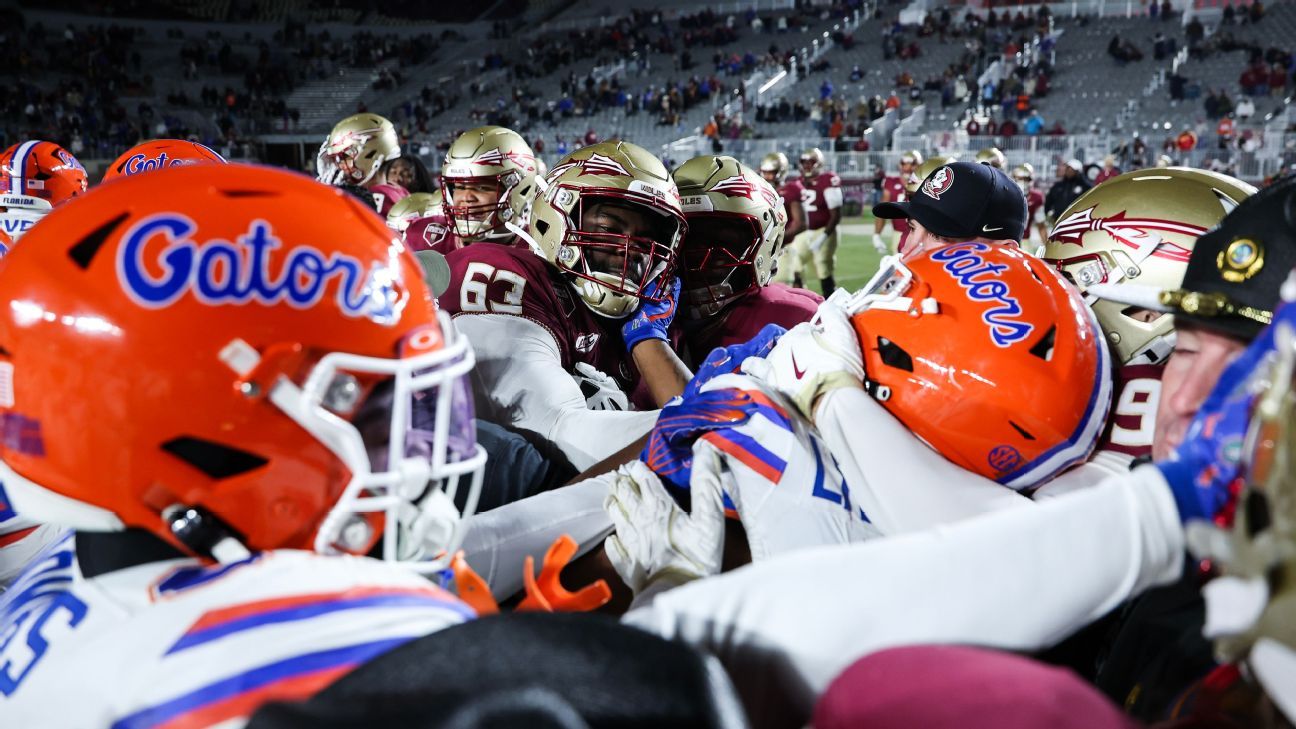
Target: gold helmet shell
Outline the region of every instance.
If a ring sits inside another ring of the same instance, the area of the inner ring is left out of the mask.
[[[924,162],[924,158],[920,151],[916,150],[910,150],[903,152],[899,160],[899,164],[905,164],[920,165]]]
[[[945,156],[937,155],[928,158],[924,161],[920,162],[918,166],[903,183],[908,195],[914,195],[925,178],[939,168],[956,160],[956,156]]]
[[[442,194],[439,189],[431,193],[413,193],[394,204],[387,214],[386,223],[389,228],[403,234],[408,228],[410,224],[416,220],[436,214],[442,214]]]
[[[550,171],[532,206],[525,238],[536,253],[546,259],[568,278],[582,301],[596,313],[611,318],[623,318],[633,313],[643,300],[660,300],[646,292],[652,282],[670,271],[685,227],[678,190],[668,171],[657,158],[639,146],[623,141],[608,141],[576,150],[559,161]],[[585,229],[586,217],[602,204],[643,214],[648,229],[643,236]]]
[[[1180,167],[1127,172],[1096,186],[1079,197],[1060,217],[1050,232],[1042,255],[1083,291],[1095,283],[1127,283],[1171,289],[1180,287],[1196,238],[1218,224],[1224,216],[1257,190],[1251,185],[1222,174]],[[1125,304],[1087,297],[1119,363],[1124,364],[1145,356],[1149,363],[1161,361],[1171,351],[1168,336],[1173,330],[1172,317],[1164,315],[1142,322]]]
[[[380,115],[369,113],[360,113],[339,121],[322,144],[317,155],[317,180],[328,185],[367,185],[386,161],[400,157],[401,153],[397,133],[391,122]]]
[[[995,147],[989,147],[981,150],[976,154],[975,161],[981,164],[985,164],[1002,170],[1007,167],[1007,161],[1003,152]]]
[[[535,189],[536,161],[530,146],[514,131],[499,126],[483,126],[468,131],[459,136],[447,152],[442,170],[442,184],[445,214],[457,235],[467,242],[506,238],[514,234],[506,225],[523,226],[527,209]],[[494,200],[481,203],[455,202],[456,186],[494,186]]]
[[[786,179],[790,166],[787,156],[781,152],[771,152],[762,158],[759,169],[762,177],[774,185],[782,185]]]
[[[1033,184],[1034,178],[1034,167],[1029,163],[1023,163],[1016,166],[1012,169],[1011,176],[1023,193],[1024,194],[1028,193]]]
[[[679,189],[683,214],[689,225],[679,251],[682,294],[692,316],[700,318],[709,316],[767,284],[772,276],[775,257],[782,246],[787,217],[781,197],[769,182],[731,156],[706,155],[693,158],[674,171],[673,177]]]
[[[815,177],[823,171],[825,166],[825,155],[819,148],[815,147],[802,152],[799,158],[799,168],[803,177],[810,178]]]

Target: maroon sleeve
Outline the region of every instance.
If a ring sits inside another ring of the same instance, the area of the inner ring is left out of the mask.
[[[449,286],[438,300],[439,306],[453,316],[481,314],[500,314],[524,317],[545,328],[553,337],[558,347],[562,366],[571,371],[575,360],[570,326],[562,312],[570,308],[570,303],[562,300],[556,292],[545,261],[528,250],[492,243],[482,242],[452,251],[445,256],[451,273]]]
[[[409,192],[399,185],[389,184],[380,184],[369,189],[373,198],[375,206],[379,215],[385,217],[395,203],[408,196]]]
[[[773,323],[788,329],[813,317],[823,299],[815,293],[777,283],[772,283],[734,305],[725,321],[723,330],[711,347],[723,347],[746,342],[755,337],[766,324]]]

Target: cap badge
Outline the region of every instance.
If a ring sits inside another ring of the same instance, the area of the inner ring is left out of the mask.
[[[952,187],[953,179],[953,173],[950,167],[946,166],[941,168],[931,175],[923,184],[921,188],[922,192],[933,199],[939,200],[941,195],[948,191]]]
[[[1264,250],[1261,244],[1250,239],[1240,238],[1233,241],[1222,251],[1217,256],[1217,267],[1225,281],[1237,283],[1250,279],[1264,267]]]

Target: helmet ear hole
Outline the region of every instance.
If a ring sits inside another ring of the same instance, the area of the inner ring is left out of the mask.
[[[1029,350],[1031,354],[1045,361],[1051,361],[1053,354],[1057,328],[1055,325],[1050,327],[1041,339]]]
[[[180,436],[162,444],[162,449],[197,469],[212,479],[224,479],[242,474],[265,465],[269,460],[255,454],[208,440],[189,436]]]
[[[883,337],[878,337],[877,344],[878,351],[883,364],[887,366],[909,372],[914,372],[913,358],[905,350],[893,342]]]

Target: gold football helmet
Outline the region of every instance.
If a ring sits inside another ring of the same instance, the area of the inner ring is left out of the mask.
[[[984,164],[1003,170],[1007,165],[1006,157],[1002,151],[995,147],[988,147],[977,152],[975,159],[977,163]]]
[[[650,284],[672,268],[678,244],[686,228],[675,183],[660,161],[641,147],[627,142],[616,141],[597,144],[571,152],[552,168],[534,201],[527,230],[520,236],[568,278],[583,302],[598,314],[612,318],[623,318],[633,313],[643,300],[660,300],[644,293]],[[608,214],[644,222],[614,230],[603,222]],[[626,227],[636,228],[635,233],[624,232]]]
[[[790,166],[787,156],[781,152],[772,152],[763,157],[760,164],[760,173],[764,180],[775,186],[781,185],[785,182]]]
[[[824,170],[825,162],[825,155],[819,148],[815,147],[802,152],[799,159],[799,165],[802,176],[806,178],[813,178],[817,176]]]
[[[782,200],[771,184],[733,157],[708,155],[694,158],[680,166],[672,175],[680,192],[682,208],[688,227],[680,248],[682,292],[691,314],[697,318],[711,316],[729,304],[765,286],[772,276],[775,257],[782,246],[787,217]]]
[[[1043,255],[1083,292],[1096,283],[1129,283],[1175,289],[1179,288],[1196,238],[1217,224],[1231,210],[1257,190],[1250,185],[1226,175],[1183,167],[1133,171],[1116,177],[1082,194],[1059,218],[1049,235]],[[1086,295],[1119,363],[1123,364],[1145,355],[1150,363],[1162,361],[1171,352],[1172,317],[1163,315],[1146,322],[1127,305]]]
[[[389,120],[377,114],[361,113],[344,119],[336,125],[320,147],[317,157],[317,180],[329,185],[367,185],[385,162],[401,156],[399,141],[395,128]]]
[[[937,156],[928,157],[925,161],[920,161],[916,169],[904,181],[905,191],[911,196],[916,193],[923,180],[937,169],[956,160],[954,156]]]
[[[387,226],[393,230],[403,234],[415,220],[442,212],[442,194],[439,189],[431,193],[414,193],[395,203],[388,213],[386,220]]]
[[[535,157],[529,145],[514,131],[499,126],[484,126],[464,132],[451,146],[447,153],[442,172],[442,186],[446,217],[459,237],[468,242],[494,238],[506,238],[515,234],[508,226],[521,227],[534,190],[537,170]]]
[[[1034,177],[1034,171],[1033,166],[1029,163],[1023,163],[1013,168],[1011,174],[1012,177],[1024,194],[1028,194],[1033,185]]]
[[[924,159],[923,155],[917,150],[909,150],[901,154],[899,161],[899,165],[909,165],[914,166],[923,164]]]

